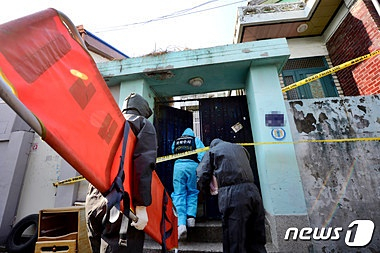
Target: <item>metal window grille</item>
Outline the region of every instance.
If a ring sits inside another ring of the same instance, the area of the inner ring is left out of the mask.
[[[288,60],[283,69],[284,70],[291,70],[309,68],[316,68],[325,67],[325,63],[324,62],[323,57],[312,57],[312,58],[292,59]]]

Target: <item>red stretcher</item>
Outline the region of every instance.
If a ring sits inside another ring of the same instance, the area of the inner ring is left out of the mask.
[[[87,50],[76,28],[65,15],[54,9],[48,9],[31,15],[0,25],[0,95],[42,138],[46,142],[92,184],[103,193],[108,191],[119,170],[125,120],[119,108],[97,68],[96,64]],[[174,214],[172,202],[156,173],[154,171],[152,183],[152,205],[147,208],[149,219],[145,232],[156,241],[169,250],[178,247],[177,230],[177,221]],[[130,183],[133,178],[128,177],[129,173],[125,171],[124,189],[130,193]],[[132,167],[129,161],[125,161],[124,171],[128,167]],[[133,202],[130,207],[133,211]]]

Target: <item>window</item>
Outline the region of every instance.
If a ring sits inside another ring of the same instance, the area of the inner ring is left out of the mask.
[[[293,83],[301,80],[323,71],[327,69],[328,67],[327,63],[323,57],[310,57],[312,58],[292,59],[288,60],[283,69],[282,76],[283,74],[284,85],[287,86]],[[332,78],[330,75],[324,77],[286,92],[288,100],[299,99],[317,98],[330,97],[334,97],[338,96],[338,93]]]

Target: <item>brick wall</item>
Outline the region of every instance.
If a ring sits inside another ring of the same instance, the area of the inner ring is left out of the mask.
[[[327,43],[327,48],[329,52],[332,63],[335,66],[355,58],[380,49],[380,19],[371,1],[372,0],[358,0],[351,8],[349,13],[335,33]],[[352,96],[376,94],[380,94],[380,54],[365,61],[337,72],[337,75],[345,96]]]

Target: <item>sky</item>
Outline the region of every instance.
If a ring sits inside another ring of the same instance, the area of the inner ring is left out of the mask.
[[[15,0],[7,1],[0,9],[0,24],[50,8],[57,9],[66,15],[76,25],[83,25],[85,29],[130,57],[139,57],[153,52],[172,51],[179,51],[187,49],[197,49],[232,44],[237,16],[238,7],[246,6],[248,1],[236,0],[163,0],[159,1],[147,0],[111,0],[107,1],[71,0]]]

